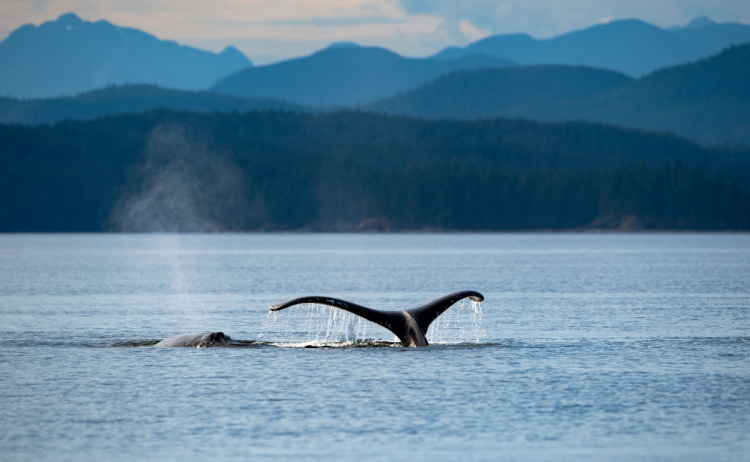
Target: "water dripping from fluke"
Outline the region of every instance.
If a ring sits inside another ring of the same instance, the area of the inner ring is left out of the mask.
[[[428,346],[426,335],[431,324],[449,308],[458,302],[466,299],[470,301],[468,309],[474,327],[468,330],[461,323],[446,321],[447,327],[439,327],[436,323],[437,343],[442,343],[452,336],[457,336],[460,341],[465,342],[469,334],[477,344],[484,340],[485,335],[482,320],[481,302],[485,299],[479,292],[468,290],[453,293],[436,299],[415,308],[398,311],[381,311],[332,297],[314,296],[300,297],[269,307],[269,318],[275,322],[280,319],[274,313],[296,305],[308,305],[306,332],[316,332],[315,341],[325,344],[332,342],[350,342],[365,338],[364,334],[358,335],[358,329],[367,329],[367,323],[362,323],[362,319],[375,323],[393,332],[404,347],[419,347]],[[276,334],[280,330],[286,330],[289,338],[293,338],[295,333],[293,327],[268,326],[275,327]],[[465,303],[460,303],[457,314],[462,314]],[[459,326],[457,330],[452,326]]]

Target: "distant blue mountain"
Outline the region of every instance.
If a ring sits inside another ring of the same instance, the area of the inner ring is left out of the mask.
[[[376,47],[361,47],[351,43],[339,43],[306,57],[289,60],[270,65],[251,68],[240,71],[217,82],[210,90],[236,96],[284,99],[292,103],[310,106],[352,106],[368,103],[406,91],[455,70],[505,67],[513,65],[511,60],[480,55],[458,57],[454,59],[435,59],[405,58],[385,49]]]
[[[750,42],[750,26],[741,24],[718,24],[706,18],[698,18],[684,27],[666,30],[639,20],[620,20],[572,32],[548,39],[535,39],[525,34],[496,35],[473,43],[463,48],[453,47],[442,50],[435,58],[453,59],[457,57],[480,54],[510,59],[522,65],[539,64],[557,64],[582,65],[618,71],[633,76],[641,76],[661,68],[697,60],[717,53],[729,46]]]
[[[35,26],[30,24],[20,27],[0,43],[0,95],[27,98],[50,97],[75,94],[106,86],[139,83],[158,85],[162,87],[189,90],[205,89],[220,78],[244,68],[251,67],[252,63],[237,49],[230,47],[218,54],[180,45],[172,41],[164,41],[139,30],[116,26],[106,21],[91,22],[82,20],[73,13],[60,16],[57,20]]]

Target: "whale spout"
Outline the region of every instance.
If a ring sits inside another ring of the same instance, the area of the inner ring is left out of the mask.
[[[331,297],[315,296],[300,297],[269,307],[269,311],[279,311],[298,304],[321,304],[335,307],[357,315],[386,328],[395,334],[400,340],[403,346],[410,347],[416,347],[429,346],[426,337],[427,331],[431,323],[441,314],[457,302],[465,298],[469,298],[476,303],[484,300],[483,295],[475,291],[460,291],[438,298],[418,307],[406,310],[396,311],[381,311],[366,307],[350,302]]]

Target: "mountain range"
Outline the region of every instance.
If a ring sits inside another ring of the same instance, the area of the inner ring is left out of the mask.
[[[69,13],[38,26],[27,24],[17,29],[0,43],[0,96],[23,98],[43,98],[74,95],[113,85],[144,84],[183,90],[208,90],[236,96],[284,99],[292,103],[313,106],[357,106],[404,92],[452,71],[520,65],[556,64],[579,65],[611,70],[638,77],[668,66],[685,63],[715,54],[729,46],[750,42],[750,25],[716,22],[701,17],[682,27],[663,29],[639,20],[618,20],[546,39],[536,39],[524,34],[496,35],[475,42],[463,48],[450,47],[429,58],[405,58],[385,49],[341,43],[310,55],[255,68],[247,57],[231,46],[217,54],[163,40],[136,29],[116,26],[106,21],[89,22]]]
[[[69,12],[55,20],[36,26],[29,24],[16,29],[0,45],[0,95],[28,98],[39,98],[72,95],[115,84],[144,83],[173,88],[196,90],[206,88],[222,77],[252,65],[251,61],[235,48],[229,47],[217,54],[159,39],[139,30],[116,26],[106,21],[88,22]]]
[[[536,39],[524,34],[495,35],[475,42],[463,48],[449,47],[438,53],[435,58],[452,59],[461,56],[479,55],[496,56],[512,60],[521,65],[546,64],[559,64],[582,65],[613,70],[637,77],[647,74],[661,68],[692,61],[715,54],[729,46],[750,42],[750,26],[736,23],[716,23],[706,18],[698,18],[683,27],[666,29],[635,19],[613,21],[547,39]]]
[[[702,17],[683,27],[666,30],[639,20],[623,20],[595,26],[549,39],[539,40],[523,34],[493,36],[473,43],[464,48],[448,48],[430,58],[405,58],[382,48],[350,46],[329,48],[309,56],[243,70],[224,78],[211,87],[212,91],[234,95],[285,99],[293,103],[311,106],[356,106],[404,92],[452,71],[543,64],[581,65],[620,72],[632,76],[641,76],[661,68],[692,61],[717,53],[728,46],[750,42],[750,26],[739,24],[719,24]]]
[[[633,128],[671,132],[707,144],[750,144],[750,44],[732,47],[715,56],[692,63],[662,69],[637,80],[631,80],[623,75],[591,68],[562,66],[530,66],[496,70],[466,71],[445,76],[409,92],[365,107],[376,112],[428,118],[459,118],[518,117],[546,121],[586,120]]]
[[[750,44],[727,49],[723,53],[691,63],[660,70],[636,80],[621,73],[582,66],[548,65],[462,70],[447,74],[412,90],[359,107],[363,111],[431,119],[523,118],[544,121],[584,120],[641,129],[671,132],[705,144],[750,144],[750,70]],[[159,108],[198,112],[212,112],[272,110],[298,112],[317,112],[321,109],[292,104],[280,100],[224,95],[211,92],[196,92],[173,90],[144,85],[130,85],[93,91],[74,97],[32,100],[0,98],[0,123],[38,124],[70,119],[91,119],[105,115],[140,112]]]
[[[257,67],[232,47],[219,55],[161,40],[138,30],[118,27],[105,21],[89,22],[67,13],[51,23],[22,26],[0,44],[0,93],[13,96],[0,99],[0,123],[36,124],[162,109],[202,112],[253,111],[263,110],[314,112],[347,108],[424,118],[467,119],[505,117],[549,121],[585,120],[633,128],[671,132],[705,144],[750,144],[750,44],[729,47],[719,54],[663,68],[635,79],[630,75],[667,62],[688,60],[715,51],[728,44],[750,39],[750,25],[718,24],[704,18],[678,28],[662,29],[637,20],[616,21],[542,41],[523,35],[503,35],[481,40],[462,49],[450,48],[430,58],[406,58],[382,48],[339,43],[305,57]],[[626,61],[639,69],[611,70]],[[527,64],[538,61],[570,61],[563,64]],[[590,66],[572,64],[589,60]],[[79,94],[49,98],[54,94]]]

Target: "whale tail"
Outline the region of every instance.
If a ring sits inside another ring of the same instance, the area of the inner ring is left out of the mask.
[[[308,303],[329,305],[352,313],[384,327],[391,331],[399,338],[403,345],[408,347],[417,346],[427,346],[426,333],[431,323],[441,314],[457,302],[465,298],[469,298],[473,301],[480,302],[484,300],[483,295],[475,291],[460,291],[436,299],[416,308],[399,311],[383,311],[377,310],[346,301],[330,297],[314,296],[300,297],[269,307],[269,311],[279,311],[295,305]]]

